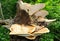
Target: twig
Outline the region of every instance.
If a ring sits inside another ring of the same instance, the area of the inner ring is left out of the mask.
[[[4,16],[2,11],[1,2],[0,4],[0,9],[2,17],[3,21],[4,20]]]
[[[0,24],[3,24],[4,22],[5,25],[10,24],[12,23],[13,19],[7,19],[5,20],[0,20]]]
[[[3,25],[3,27],[7,27],[5,28],[10,29],[10,26],[12,25]]]
[[[12,24],[13,20],[14,19],[7,19],[5,20],[0,20],[0,24],[4,27],[6,27],[8,30]]]

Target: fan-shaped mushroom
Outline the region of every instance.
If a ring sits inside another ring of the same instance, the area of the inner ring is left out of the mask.
[[[43,27],[39,28],[41,26],[26,26],[17,24],[13,24],[10,29],[11,33],[10,31],[10,35],[14,35],[23,36],[29,39],[34,39],[37,38],[35,37],[44,33],[48,33],[49,32],[48,28]],[[37,29],[38,27],[38,31]],[[37,31],[36,32],[36,30],[37,30]],[[32,36],[33,36],[33,37],[32,38]]]
[[[37,11],[35,14],[36,17],[40,16],[41,17],[45,17],[49,14],[48,13],[46,10],[39,10],[41,11]]]
[[[40,4],[36,4],[31,6],[29,9],[29,15],[32,15],[41,9],[43,9],[45,6],[45,4],[41,3]]]

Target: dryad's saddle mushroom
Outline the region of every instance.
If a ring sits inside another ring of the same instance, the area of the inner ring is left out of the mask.
[[[18,24],[12,24],[10,28],[10,32],[11,30],[10,35],[16,35],[25,37],[25,38],[33,40],[34,39],[38,36],[42,34],[50,32],[50,30],[46,27],[50,22],[55,21],[55,19],[51,20],[46,19],[45,16],[48,15],[48,12],[45,10],[42,9],[45,7],[45,4],[42,3],[33,5],[26,3],[21,2],[23,1],[18,1],[18,2],[20,9],[25,10],[28,14],[31,20],[31,24],[30,25]],[[26,21],[25,19],[24,21]],[[22,19],[22,21],[23,21],[23,20]]]

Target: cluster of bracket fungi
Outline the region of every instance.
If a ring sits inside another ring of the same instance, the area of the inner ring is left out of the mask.
[[[17,7],[19,10],[16,11],[18,12],[17,16],[14,18],[14,24],[11,25],[11,27],[9,28],[11,32],[10,32],[10,35],[18,35],[18,36],[23,36],[26,37],[27,39],[30,39],[32,40],[35,39],[37,36],[41,35],[41,34],[48,33],[49,32],[49,29],[47,28],[47,25],[53,21],[55,21],[55,19],[53,19],[51,20],[46,18],[47,15],[48,15],[48,12],[46,10],[43,10],[44,7],[45,7],[45,4],[44,3],[39,3],[39,4],[32,5],[27,3],[25,3],[19,0],[18,2],[18,7]],[[25,25],[25,24],[28,24],[28,25]],[[28,12],[26,13],[26,12]],[[26,16],[28,16],[26,17]],[[20,11],[19,10],[20,10]],[[18,11],[19,11],[19,12]],[[21,13],[20,13],[21,12]],[[25,12],[25,13],[24,12]],[[29,19],[29,20],[28,19]]]

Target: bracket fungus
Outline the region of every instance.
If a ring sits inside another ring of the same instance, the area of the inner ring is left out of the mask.
[[[45,4],[43,3],[32,5],[27,3],[23,3],[22,1],[18,1],[18,5],[19,5],[20,10],[22,9],[22,10],[25,10],[28,14],[30,18],[32,23],[30,25],[18,24],[18,23],[16,23],[11,25],[10,30],[11,32],[10,32],[10,35],[18,35],[18,36],[24,36],[26,38],[31,40],[35,39],[38,36],[45,33],[49,33],[51,31],[45,25],[53,21],[55,21],[55,19],[51,20],[45,18],[47,14],[48,15],[48,11],[42,9],[45,7]],[[22,16],[24,19],[26,16]],[[26,20],[22,20],[22,21],[26,21],[27,22]],[[20,21],[22,18],[19,20]],[[17,18],[14,18],[17,19]],[[45,22],[43,23],[43,22]],[[38,23],[40,23],[38,24]],[[25,13],[24,13],[25,14]],[[19,16],[20,17],[20,16]],[[33,21],[32,21],[33,20]],[[18,22],[18,21],[17,21]],[[45,23],[45,24],[44,24]],[[42,25],[41,25],[42,24]]]
[[[13,24],[10,29],[11,33],[10,31],[10,35],[14,35],[23,36],[29,39],[34,39],[37,38],[35,37],[44,33],[48,33],[49,31],[49,29],[45,27],[39,26],[26,26],[17,24]]]

